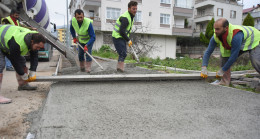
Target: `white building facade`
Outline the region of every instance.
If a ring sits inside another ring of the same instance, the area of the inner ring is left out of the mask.
[[[193,0],[134,0],[138,2],[138,8],[133,29],[135,34],[139,36],[139,38],[153,42],[155,49],[147,55],[154,58],[159,57],[163,59],[167,57],[172,58],[176,58],[176,46],[177,36],[192,36],[193,30],[185,25],[185,19],[193,17],[193,11],[192,6]],[[96,40],[93,49],[98,50],[102,45],[106,44],[111,46],[111,48],[114,48],[112,41],[112,33],[114,26],[114,24],[118,17],[126,11],[129,10],[127,6],[130,0],[71,0],[70,7],[70,11],[72,18],[74,15],[74,11],[78,8],[83,10],[86,17],[93,19],[93,23],[96,35]],[[136,40],[132,40],[133,42]]]
[[[194,11],[194,36],[199,36],[200,32],[204,32],[205,33],[207,26],[208,22],[213,18],[215,19],[215,21],[220,18],[226,18],[231,24],[240,25],[242,24],[242,18],[243,6],[237,2],[240,0],[195,0]]]

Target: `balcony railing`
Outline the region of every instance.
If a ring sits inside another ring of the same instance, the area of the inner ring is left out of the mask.
[[[259,18],[260,16],[260,11],[256,12],[252,12],[251,15],[253,18]]]
[[[172,33],[173,35],[184,36],[192,36],[193,30],[189,28],[181,28],[173,27],[172,29]]]
[[[101,21],[99,17],[87,17],[93,20],[93,25],[95,30],[100,30],[101,26]]]
[[[207,13],[199,15],[195,15],[195,18],[199,18],[209,16],[214,16],[214,13],[210,13],[212,12],[208,13]]]
[[[206,1],[214,1],[224,3],[232,4],[237,5],[241,5],[241,6],[243,5],[237,2],[235,1],[237,0],[196,0],[195,3],[196,4]]]
[[[191,9],[179,7],[173,7],[173,15],[181,16],[188,17],[192,17],[193,15],[193,10]]]
[[[85,0],[82,4],[82,5],[87,6],[101,6],[101,0]]]

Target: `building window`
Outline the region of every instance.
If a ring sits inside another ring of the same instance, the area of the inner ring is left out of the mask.
[[[192,5],[192,1],[190,0],[175,0],[175,7],[189,8],[191,9]]]
[[[105,13],[107,13],[107,17],[105,18],[109,19],[116,20],[118,19],[120,15],[121,9],[115,8],[107,8],[107,12]]]
[[[163,24],[170,25],[170,14],[160,14],[160,24]]]
[[[171,0],[161,0],[161,3],[166,4],[171,4],[170,1]]]
[[[149,12],[149,16],[152,16],[152,12]]]
[[[141,11],[137,11],[137,12],[134,19],[135,22],[142,22],[141,19],[142,19],[141,16],[142,12]]]
[[[217,16],[219,16],[223,17],[223,9],[219,8],[217,10]]]
[[[230,18],[234,18],[235,20],[236,16],[236,11],[231,10],[230,17]]]

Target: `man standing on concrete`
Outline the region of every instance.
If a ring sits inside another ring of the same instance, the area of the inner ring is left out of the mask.
[[[85,67],[84,54],[87,50],[89,54],[92,54],[92,50],[93,44],[95,40],[95,33],[92,25],[93,21],[91,19],[84,17],[84,13],[81,9],[77,9],[74,14],[75,14],[75,17],[72,18],[71,26],[70,27],[70,31],[73,38],[74,43],[75,43],[79,42],[83,47],[84,45],[84,50],[82,50],[79,46],[78,58],[79,56],[80,66],[80,70],[83,72],[85,72]],[[92,59],[87,54],[86,57],[86,72],[88,72],[88,74],[91,70]],[[78,40],[76,37],[76,32],[78,36]]]
[[[36,90],[37,88],[29,85],[28,82],[36,80],[36,69],[38,65],[38,50],[42,48],[44,48],[45,38],[40,34],[38,32],[29,30],[25,28],[11,25],[1,25],[0,28],[1,43],[0,48],[0,90],[1,92],[1,87],[3,76],[3,71],[5,67],[5,57],[8,57],[13,65],[16,72],[16,76],[18,83],[18,90]],[[28,73],[28,69],[26,66],[26,61],[24,57],[29,51],[30,53],[30,66],[31,64],[29,76]],[[2,96],[0,96],[0,104],[4,104],[12,102],[11,101],[11,99],[6,98]]]
[[[208,63],[210,56],[213,52],[216,46],[220,44],[221,58],[221,68],[216,74],[217,78],[221,77],[221,81],[219,83],[215,83],[215,85],[228,85],[230,84],[231,76],[231,72],[230,68],[232,65],[241,54],[247,51],[249,51],[251,63],[258,73],[260,73],[260,47],[259,43],[260,39],[260,31],[253,27],[247,26],[233,25],[228,22],[226,18],[220,18],[214,23],[214,27],[215,31],[214,35],[211,39],[208,47],[204,55],[203,60],[201,75],[201,77],[206,78],[208,73],[207,70]]]
[[[127,11],[124,13],[117,19],[113,32],[112,31],[113,42],[117,51],[118,55],[119,55],[117,67],[117,71],[123,72],[124,70],[124,61],[127,55],[126,41],[127,43],[128,41],[128,46],[130,47],[132,46],[132,42],[129,37],[131,32],[134,20],[135,15],[137,11],[137,7],[138,3],[134,1],[130,1],[128,4],[128,11]]]
[[[18,19],[19,17],[19,11],[14,9],[12,9],[10,15],[11,16],[6,17],[1,19],[1,24],[9,24],[17,26],[21,26],[32,30],[37,30],[34,28],[32,28],[24,26],[20,24]],[[6,70],[9,71],[14,71],[14,69],[10,61],[7,57],[5,57],[6,65]]]

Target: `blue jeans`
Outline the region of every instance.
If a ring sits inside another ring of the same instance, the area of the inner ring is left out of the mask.
[[[79,61],[84,61],[84,50],[81,49],[83,48],[78,47],[78,55]],[[88,51],[88,53],[92,55],[92,50],[93,44],[92,44],[88,46],[87,45]],[[92,58],[90,57],[86,54],[86,61],[88,62],[92,61]],[[80,43],[83,47],[84,49],[85,45],[85,44]]]
[[[12,65],[10,60],[6,57],[5,56],[6,68],[12,68]]]
[[[118,61],[119,62],[124,62],[125,59],[127,55],[127,51],[126,42],[123,38],[119,38],[117,39],[113,37],[113,42],[117,52],[119,56]]]

